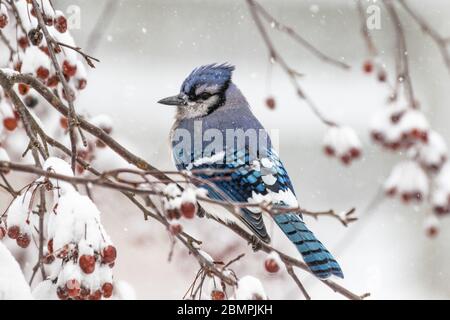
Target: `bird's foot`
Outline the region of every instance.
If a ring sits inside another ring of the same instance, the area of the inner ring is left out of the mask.
[[[252,248],[252,249],[254,252],[258,252],[262,247],[262,242],[257,236],[253,235],[252,234],[249,244],[251,244]]]
[[[200,205],[199,208],[197,212],[197,216],[200,218],[204,218],[206,215],[205,211]]]

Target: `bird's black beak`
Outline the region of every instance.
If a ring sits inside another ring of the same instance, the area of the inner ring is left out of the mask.
[[[177,96],[168,97],[163,99],[157,102],[160,104],[171,106],[179,106],[186,105],[186,101],[179,95],[175,95]]]

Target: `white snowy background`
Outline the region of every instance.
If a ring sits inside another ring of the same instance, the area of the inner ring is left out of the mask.
[[[194,67],[215,62],[229,62],[236,65],[234,81],[247,97],[255,113],[267,128],[279,130],[280,154],[294,183],[302,206],[311,210],[345,210],[356,206],[360,221],[346,229],[331,219],[307,220],[310,226],[340,262],[346,277],[341,283],[356,293],[370,292],[376,299],[413,298],[450,298],[450,220],[443,219],[439,236],[433,240],[426,237],[423,226],[427,207],[404,206],[397,201],[385,200],[371,213],[364,212],[400,156],[383,151],[371,142],[368,130],[371,116],[384,106],[388,92],[372,78],[363,74],[361,67],[367,56],[354,4],[352,0],[320,1],[316,0],[260,1],[280,20],[292,26],[302,35],[323,51],[334,57],[342,58],[354,68],[349,72],[323,63],[282,34],[272,33],[278,48],[292,65],[306,75],[301,81],[305,89],[327,115],[339,122],[354,127],[364,142],[364,158],[347,168],[323,155],[321,142],[326,129],[296,96],[286,76],[276,66],[273,70],[269,92],[267,84],[268,54],[242,0],[122,0],[108,30],[95,30],[101,34],[99,45],[93,55],[102,60],[95,70],[90,71],[88,87],[77,102],[76,107],[93,115],[101,113],[109,114],[115,122],[114,137],[160,169],[173,169],[168,146],[168,133],[173,121],[174,110],[155,103],[161,98],[177,93],[182,81]],[[109,191],[96,189],[94,196],[101,211],[104,225],[119,250],[114,278],[131,284],[139,299],[181,299],[198,271],[197,261],[188,257],[181,246],[177,246],[173,262],[168,262],[170,243],[168,233],[152,221],[145,222],[141,214],[119,194],[112,196]],[[401,11],[401,17],[405,26],[416,92],[433,127],[450,143],[449,110],[449,93],[450,77],[433,42],[423,34],[410,18]],[[264,271],[264,254],[253,254],[245,244],[235,247],[239,243],[230,232],[204,220],[196,219],[186,228],[205,242],[205,250],[216,259],[231,260],[241,253],[247,253],[246,258],[234,265],[238,276],[252,275],[261,279],[271,299],[302,298],[299,290],[286,274],[271,276]],[[64,11],[73,4],[81,8],[81,28],[72,32],[79,45],[85,46],[104,5],[119,0],[57,0],[54,4]],[[444,35],[450,30],[450,4],[444,0],[427,1],[407,0]],[[388,66],[392,68],[395,37],[383,11],[381,30],[373,32]],[[299,274],[313,298],[341,298],[310,276]],[[274,245],[296,256],[295,248],[274,229]],[[96,160],[103,168],[119,167],[123,164],[107,156]],[[263,101],[270,93],[277,99],[277,110],[269,111]],[[0,193],[2,210],[8,200]]]

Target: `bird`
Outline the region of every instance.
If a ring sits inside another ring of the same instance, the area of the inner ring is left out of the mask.
[[[170,133],[170,141],[173,159],[178,170],[192,172],[196,186],[206,189],[210,198],[220,201],[230,201],[248,206],[240,206],[238,213],[220,213],[218,209],[210,213],[222,222],[240,224],[250,230],[255,238],[269,244],[271,240],[264,222],[264,211],[259,204],[268,203],[281,210],[270,216],[300,253],[311,272],[319,279],[326,279],[332,276],[344,278],[341,268],[336,260],[324,246],[307,227],[299,210],[293,210],[299,206],[292,182],[266,130],[253,113],[247,100],[232,79],[235,67],[227,63],[219,64],[215,63],[199,67],[193,70],[184,81],[178,94],[158,101],[159,104],[176,107],[175,120]]]

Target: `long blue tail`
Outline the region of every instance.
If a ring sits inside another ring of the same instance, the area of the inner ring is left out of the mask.
[[[298,214],[283,214],[274,216],[274,219],[281,229],[296,246],[298,250],[302,255],[305,262],[313,273],[316,276],[321,279],[325,279],[333,275],[344,278],[343,273],[339,265],[330,253],[306,226]]]

